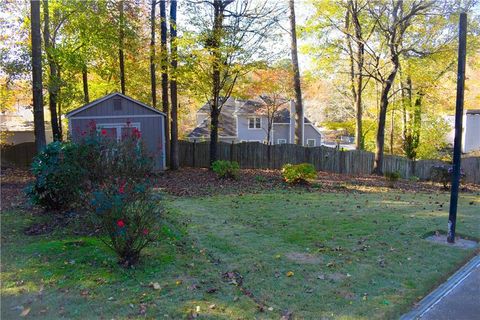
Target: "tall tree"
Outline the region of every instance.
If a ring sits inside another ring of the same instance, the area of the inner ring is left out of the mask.
[[[125,29],[124,3],[124,0],[120,0],[118,3],[119,17],[119,48],[118,52],[119,58],[119,66],[120,76],[121,90],[122,94],[126,94],[125,76],[125,72],[124,51]]]
[[[349,0],[347,4],[347,17],[346,21],[347,29],[347,40],[350,59],[351,71],[351,90],[355,108],[356,118],[355,144],[358,151],[364,149],[363,129],[362,128],[363,108],[362,93],[365,88],[363,71],[363,67],[365,59],[365,39],[364,39],[362,23],[360,21],[360,16],[366,5],[356,0]],[[355,44],[355,52],[353,49],[351,43],[352,41],[351,38]],[[354,30],[350,35],[350,23]]]
[[[379,33],[379,40],[386,45],[386,51],[389,61],[386,65],[376,65],[374,78],[381,84],[380,103],[378,118],[378,127],[376,137],[376,146],[374,166],[372,173],[380,175],[383,175],[383,164],[384,154],[386,117],[389,103],[390,93],[394,83],[395,78],[400,67],[400,58],[403,53],[411,49],[403,46],[405,34],[407,30],[411,25],[413,20],[419,15],[425,12],[433,3],[416,0],[410,1],[406,3],[402,0],[398,0],[391,3],[380,4],[376,3],[370,6],[369,11],[371,15],[378,21],[377,26]],[[376,54],[379,61],[381,53],[377,51]],[[386,72],[382,71],[386,68]]]
[[[151,97],[152,105],[155,109],[157,107],[156,90],[156,68],[155,64],[156,54],[156,50],[155,46],[156,42],[156,10],[157,0],[151,0],[150,28],[151,33],[150,50],[150,67],[151,89]]]
[[[191,1],[190,12],[192,19],[192,24],[196,29],[191,32],[197,35],[191,41],[188,51],[193,66],[190,72],[193,76],[190,82],[195,87],[194,91],[207,100],[210,106],[210,164],[217,160],[217,150],[219,127],[219,117],[223,106],[230,97],[240,77],[248,73],[262,60],[268,60],[269,55],[266,47],[270,38],[277,34],[276,30],[272,27],[277,23],[280,10],[276,4],[267,0],[262,1],[206,0]]]
[[[46,144],[45,130],[43,105],[42,82],[42,55],[41,51],[40,12],[40,1],[30,0],[31,10],[31,35],[32,57],[32,80],[33,98],[34,120],[34,125],[35,143],[37,152],[41,152]]]
[[[49,0],[43,0],[44,26],[44,44],[48,62],[49,68],[48,87],[49,103],[49,107],[51,118],[51,122],[52,132],[54,140],[62,140],[60,129],[61,124],[58,120],[57,113],[57,100],[59,88],[59,81],[58,77],[59,73],[58,71],[57,64],[53,56],[53,52],[55,48],[55,44],[52,40],[50,34],[49,4]]]
[[[177,43],[177,0],[171,0],[170,13],[170,41],[171,73],[170,81],[171,105],[171,148],[170,152],[171,158],[170,168],[176,171],[179,167],[178,144],[178,110],[177,75],[177,58],[178,54]]]
[[[170,118],[168,92],[168,62],[167,39],[167,28],[166,5],[166,0],[160,0],[160,17],[161,47],[161,74],[162,96],[162,110],[166,115],[165,128],[167,165],[170,161]]]
[[[293,79],[295,94],[295,121],[296,125],[295,130],[295,143],[299,145],[303,145],[304,112],[303,111],[302,95],[300,77],[300,73],[298,59],[296,28],[295,5],[294,0],[289,0],[290,18],[291,47],[291,54],[293,75]]]

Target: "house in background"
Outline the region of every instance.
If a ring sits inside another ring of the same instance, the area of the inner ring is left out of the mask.
[[[155,159],[155,164],[157,169],[165,169],[166,165],[165,134],[165,127],[166,115],[163,113],[141,102],[120,93],[112,93],[89,103],[66,114],[66,117],[69,121],[69,131],[72,141],[79,141],[93,127],[97,130],[105,130],[107,136],[113,139],[120,140],[127,133],[135,129],[140,131],[142,139],[147,149]]]
[[[476,109],[474,110],[470,109],[465,112],[463,116],[462,144],[462,153],[468,153],[480,150],[480,109]],[[447,142],[453,146],[454,142],[455,130],[455,116],[447,116],[445,119],[450,125],[452,129],[447,135]]]
[[[277,112],[273,119],[272,131],[270,137],[270,141],[267,141],[268,123],[268,117],[261,111],[264,107],[264,103],[261,99],[249,100],[243,100],[230,97],[223,105],[219,118],[219,141],[230,143],[251,142],[256,142],[276,144],[294,143],[295,135],[295,117],[289,116],[295,113],[295,104],[291,101],[289,107],[283,108]],[[210,104],[206,103],[196,113],[197,127],[190,132],[187,137],[189,141],[205,141],[210,139]],[[321,145],[322,141],[322,135],[319,129],[309,120],[305,116],[304,121],[304,130],[303,145],[312,147]]]
[[[2,112],[0,116],[1,144],[4,145],[16,145],[31,142],[35,142],[33,114],[31,107],[19,106],[14,110]],[[45,122],[45,131],[47,144],[53,141],[53,137],[51,129],[50,122]],[[48,118],[48,114],[46,114],[44,118]]]

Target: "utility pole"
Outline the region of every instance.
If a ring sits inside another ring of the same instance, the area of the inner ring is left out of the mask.
[[[461,164],[461,154],[463,118],[464,96],[466,57],[466,44],[467,22],[467,17],[466,13],[460,13],[459,32],[458,62],[457,79],[457,90],[456,103],[455,126],[454,151],[453,158],[453,168],[451,186],[451,194],[449,215],[447,243],[455,243],[455,234],[457,210],[458,196],[460,178]]]

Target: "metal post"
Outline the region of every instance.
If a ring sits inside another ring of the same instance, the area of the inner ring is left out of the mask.
[[[456,103],[455,126],[454,151],[453,160],[453,168],[451,186],[451,194],[449,215],[447,240],[450,244],[455,242],[455,234],[458,196],[460,175],[461,163],[462,127],[463,117],[464,95],[466,56],[466,41],[467,21],[467,17],[466,13],[460,13],[459,34],[458,61],[457,90]]]

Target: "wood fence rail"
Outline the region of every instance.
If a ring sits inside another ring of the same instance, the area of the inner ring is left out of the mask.
[[[374,164],[374,152],[353,150],[349,151],[344,151],[324,146],[316,147],[305,147],[292,144],[268,145],[256,142],[248,142],[233,144],[219,142],[218,149],[218,159],[238,162],[241,168],[278,169],[288,163],[296,164],[305,162],[313,164],[317,170],[352,175],[370,174]],[[437,160],[419,160],[415,161],[399,156],[384,155],[383,172],[399,172],[402,178],[408,179],[413,175],[423,180],[429,180],[432,166],[449,165],[450,164]],[[197,142],[179,141],[179,158],[181,167],[200,167],[205,168],[209,167],[209,142]],[[462,158],[462,167],[466,174],[466,182],[480,184],[480,157]]]
[[[220,142],[218,146],[218,159],[238,162],[241,168],[278,169],[288,163],[296,164],[305,162],[314,164],[316,170],[353,175],[371,174],[374,162],[374,156],[372,152],[354,150],[350,151],[343,151],[324,146],[316,147],[304,147],[291,144],[267,145],[256,142],[248,142],[236,144],[229,144]],[[432,166],[448,165],[448,163],[437,160],[422,160],[414,161],[398,156],[385,155],[383,168],[383,172],[399,172],[402,178],[417,177],[423,180],[429,180]],[[179,158],[181,167],[190,167],[205,168],[209,167],[209,142],[197,142],[179,141]],[[35,143],[25,143],[17,145],[2,147],[1,152],[1,166],[9,166],[13,165],[21,167],[29,166],[35,153]],[[466,175],[466,182],[480,184],[480,157],[464,157],[462,161],[462,167]]]

